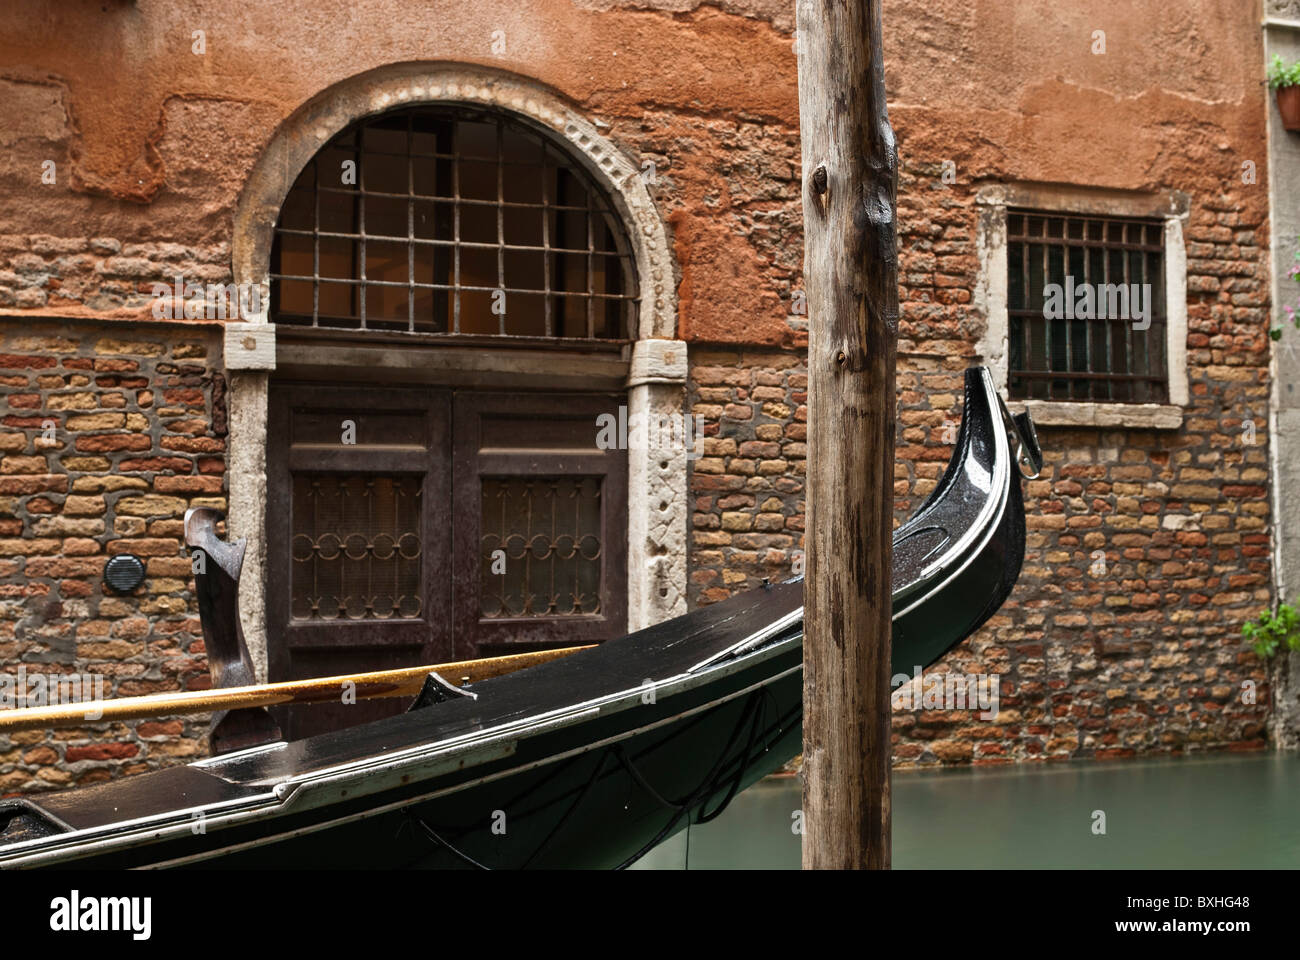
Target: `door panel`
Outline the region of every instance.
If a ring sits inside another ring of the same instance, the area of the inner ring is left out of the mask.
[[[341,675],[601,641],[626,631],[627,451],[600,449],[596,442],[600,414],[620,415],[621,395],[506,394],[421,388],[338,389],[304,384],[273,384],[268,429],[267,601],[269,674],[272,681]],[[273,710],[287,737],[295,739],[376,719],[405,710],[407,697],[344,704],[339,702]]]
[[[268,655],[271,681],[386,669],[451,659],[449,501],[450,497],[449,430],[450,397],[444,392],[416,389],[340,389],[276,384],[272,388],[268,443]],[[339,703],[281,708],[277,717],[290,740],[400,712],[407,704],[400,698],[344,704],[342,687]]]
[[[591,395],[512,395],[459,391],[454,398],[454,472],[455,532],[454,583],[455,649],[458,657],[472,657],[597,642],[622,634],[626,628],[626,575],[627,451],[597,448],[598,418],[603,413],[617,417],[623,397]]]

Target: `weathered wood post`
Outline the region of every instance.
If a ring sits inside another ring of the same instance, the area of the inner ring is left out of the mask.
[[[895,235],[896,149],[886,109],[882,55],[880,0],[797,0],[797,37],[805,235],[804,280],[809,311],[809,403],[803,723],[803,868],[888,868],[890,863],[890,728],[889,689],[896,344],[898,305]]]

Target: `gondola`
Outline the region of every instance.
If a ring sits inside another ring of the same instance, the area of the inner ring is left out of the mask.
[[[801,749],[802,583],[797,579],[761,587],[571,656],[460,688],[431,676],[412,710],[393,717],[293,742],[261,742],[182,766],[68,791],[0,802],[0,867],[467,868],[617,868],[627,866],[682,828],[714,819],[739,791],[789,762]],[[953,456],[936,490],[893,537],[893,673],[906,674],[931,664],[985,622],[1005,600],[1018,577],[1025,545],[1020,473],[1042,465],[1030,417],[1007,413],[986,370],[974,367],[965,377],[964,413]],[[233,591],[199,591],[205,634],[228,629]],[[216,635],[214,682],[247,669],[246,653]],[[238,725],[226,747],[258,739],[258,723]],[[230,736],[233,712],[216,723]]]

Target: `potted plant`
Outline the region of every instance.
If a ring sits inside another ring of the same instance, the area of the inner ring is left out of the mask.
[[[1285,130],[1300,132],[1300,61],[1286,65],[1279,54],[1275,54],[1268,70],[1269,87],[1275,91],[1279,110]]]

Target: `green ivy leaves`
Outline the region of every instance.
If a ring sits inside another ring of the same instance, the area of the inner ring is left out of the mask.
[[[1275,655],[1283,644],[1290,650],[1300,649],[1300,615],[1291,605],[1283,603],[1279,606],[1276,614],[1268,610],[1261,611],[1256,621],[1248,622],[1243,626],[1243,636],[1261,658],[1267,659]]]

